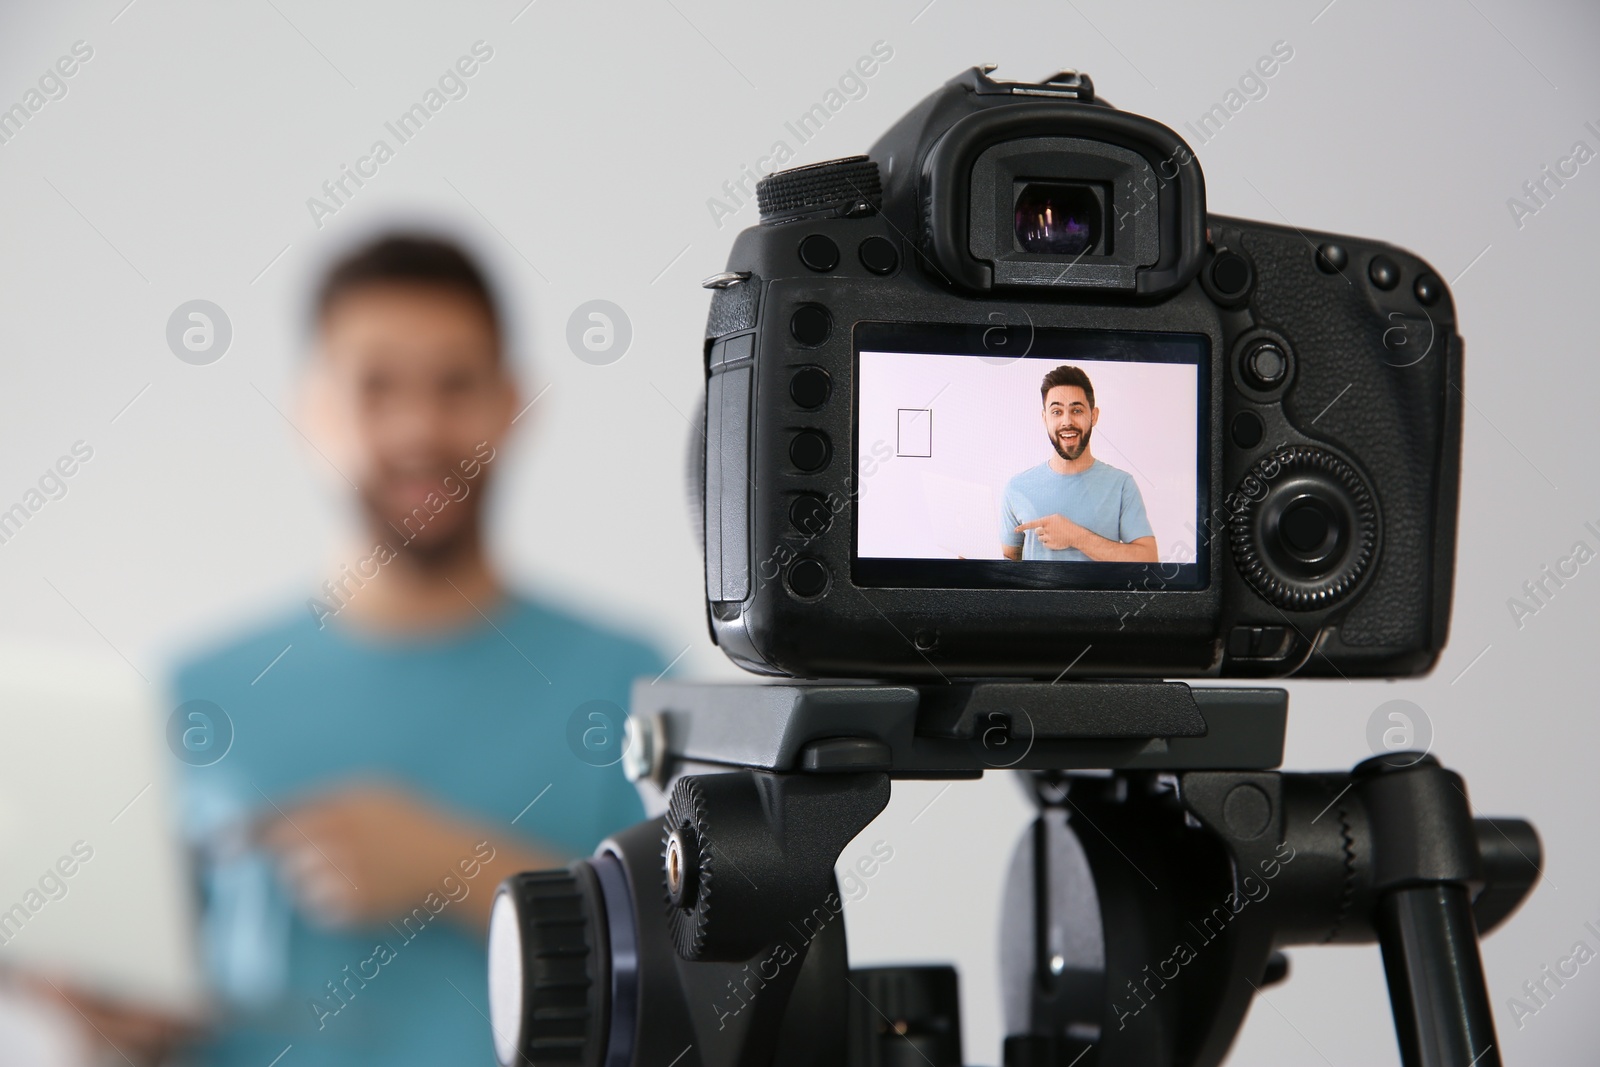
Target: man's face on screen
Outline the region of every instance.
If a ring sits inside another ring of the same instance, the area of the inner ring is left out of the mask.
[[[1098,417],[1098,409],[1090,407],[1082,387],[1068,385],[1054,386],[1046,395],[1043,413],[1043,421],[1052,446],[1063,459],[1075,462],[1088,449],[1093,429]]]
[[[475,534],[484,485],[484,446],[497,447],[508,429],[516,396],[499,357],[499,339],[486,313],[473,299],[444,287],[386,283],[360,288],[338,298],[321,325],[319,361],[312,378],[310,399],[319,432],[341,474],[355,483],[362,506],[382,537],[393,536],[418,553],[447,553]]]

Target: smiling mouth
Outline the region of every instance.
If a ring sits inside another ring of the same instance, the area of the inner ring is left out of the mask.
[[[443,484],[440,478],[411,474],[393,477],[388,484],[389,491],[399,502],[408,507],[415,503],[421,503],[432,493],[443,493]]]

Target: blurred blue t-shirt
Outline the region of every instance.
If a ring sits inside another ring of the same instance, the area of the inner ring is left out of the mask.
[[[615,761],[632,679],[661,673],[663,662],[648,646],[526,599],[512,597],[475,625],[429,638],[384,638],[359,634],[329,618],[322,626],[307,610],[202,656],[179,670],[176,699],[220,706],[232,726],[231,746],[220,760],[187,773],[184,817],[191,835],[202,848],[203,938],[217,998],[227,1013],[219,1036],[195,1052],[200,1064],[266,1066],[292,1045],[279,1067],[492,1064],[483,938],[469,935],[442,910],[431,919],[333,932],[309,922],[291,906],[262,854],[226,848],[227,830],[327,789],[366,779],[394,783],[536,846],[570,857],[586,856],[604,836],[643,818],[642,804]],[[469,857],[433,902],[495,892],[486,875],[465,878]]]

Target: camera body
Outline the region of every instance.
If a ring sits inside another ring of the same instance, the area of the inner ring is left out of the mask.
[[[1460,458],[1462,349],[1447,288],[1419,257],[1380,242],[1206,214],[1202,169],[1170,128],[1097,101],[1088,77],[1067,73],[1035,85],[1000,82],[974,67],[929,96],[863,156],[777,173],[760,183],[762,222],[739,235],[714,289],[705,340],[704,510],[708,615],[713,638],[739,665],[762,674],[840,678],[1405,676],[1429,671],[1445,643],[1452,590]],[[1049,387],[1056,367],[1087,372],[1082,389]],[[1061,397],[1078,406],[1080,423],[1059,414]],[[1039,500],[1073,500],[1077,519]]]

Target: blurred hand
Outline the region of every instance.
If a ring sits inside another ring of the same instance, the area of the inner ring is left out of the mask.
[[[199,1022],[149,1008],[127,1006],[84,991],[65,982],[39,977],[28,981],[39,996],[62,1004],[67,1015],[77,1021],[89,1042],[100,1047],[110,1047],[124,1060],[141,1067],[159,1064],[181,1043],[199,1035]]]
[[[446,896],[440,885],[447,875],[466,888],[466,895],[450,902],[444,913],[481,933],[486,926],[495,885],[515,870],[559,866],[564,861],[529,848],[508,831],[460,819],[400,788],[378,783],[345,787],[268,816],[258,831],[259,840],[277,857],[280,876],[305,912],[328,926],[343,926],[379,923],[407,915],[431,894]]]

